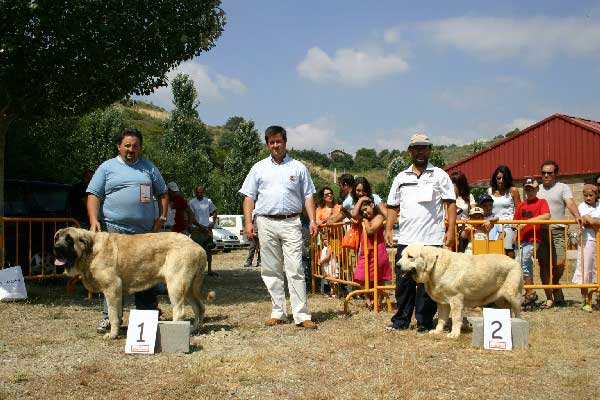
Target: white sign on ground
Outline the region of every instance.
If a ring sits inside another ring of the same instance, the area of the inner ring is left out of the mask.
[[[125,348],[125,352],[129,354],[154,354],[155,350],[155,345],[158,323],[158,318],[159,314],[158,310],[130,310]]]
[[[510,310],[508,309],[501,309],[483,308],[484,344],[484,349],[495,350],[512,350],[512,332]]]
[[[20,300],[27,299],[27,294],[23,274],[20,266],[10,267],[11,268],[0,269],[0,300]]]

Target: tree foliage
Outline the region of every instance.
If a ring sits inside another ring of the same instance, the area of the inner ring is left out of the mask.
[[[360,148],[362,149],[357,150],[354,159],[354,169],[361,171],[365,171],[369,169],[378,168],[380,165],[379,159],[376,150],[374,149]]]
[[[156,153],[156,163],[167,181],[174,180],[180,187],[183,193],[189,196],[195,186],[208,183],[213,164],[209,157],[208,151],[212,146],[212,139],[205,124],[197,118],[197,93],[194,87],[194,82],[186,75],[178,74],[174,80],[172,89],[173,95],[173,103],[178,106],[172,112],[169,118],[165,121],[162,151]]]
[[[288,149],[288,154],[293,157],[296,158],[311,162],[312,164],[326,168],[328,168],[331,164],[331,159],[327,155],[314,150],[302,150]]]
[[[223,30],[225,19],[220,0],[187,1],[183,0],[128,1],[116,0],[97,1],[93,0],[32,1],[5,0],[0,3],[0,104],[0,215],[3,214],[4,159],[6,134],[11,123],[16,120],[29,120],[75,118],[99,107],[105,107],[130,94],[150,94],[155,88],[166,84],[166,73],[178,64],[212,48]]]
[[[225,160],[223,175],[224,185],[220,185],[221,197],[223,199],[222,212],[226,214],[242,214],[242,197],[238,192],[251,168],[259,159],[259,153],[261,149],[261,144],[255,124],[251,119],[238,124],[238,127],[233,136],[233,143],[230,151]]]
[[[36,1],[8,0],[2,2],[0,16],[0,83],[0,107],[2,118],[36,118],[57,114],[71,114],[78,115],[101,106],[105,106],[131,93],[149,95],[155,88],[166,84],[166,73],[176,65],[212,48],[223,29],[226,17],[220,7],[220,0],[187,1],[181,0],[130,1],[110,0],[106,1],[84,0]]]

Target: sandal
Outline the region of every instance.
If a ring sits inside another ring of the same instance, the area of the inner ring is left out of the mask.
[[[521,305],[524,306],[528,305],[537,301],[538,297],[537,298],[537,293],[533,292],[535,293],[525,293],[521,299]]]
[[[550,309],[554,307],[555,305],[553,300],[548,299],[545,303],[540,306],[541,309]]]

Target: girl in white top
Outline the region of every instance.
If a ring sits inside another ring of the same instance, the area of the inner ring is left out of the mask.
[[[467,178],[461,171],[456,171],[449,175],[453,184],[456,197],[457,217],[459,219],[469,219],[470,212],[471,208],[477,206],[474,197],[470,192],[470,189]]]
[[[339,277],[339,269],[336,257],[332,250],[331,246],[329,246],[329,238],[324,236],[322,244],[323,245],[318,263],[317,263],[322,269],[322,274],[327,277],[332,277],[336,278]],[[330,281],[329,284],[329,298],[332,299],[336,298],[337,283]],[[324,286],[325,280],[321,280],[321,291],[324,292]]]
[[[596,233],[590,223],[592,218],[600,218],[600,207],[598,204],[598,188],[593,184],[585,184],[583,190],[584,201],[578,207],[579,212],[584,221],[583,242],[579,244],[577,255],[577,267],[573,277],[572,282],[577,284],[588,283],[597,283],[596,258]],[[583,311],[592,312],[592,307],[588,300],[588,288],[581,288],[581,293],[583,300]]]
[[[513,220],[515,210],[521,202],[520,195],[517,188],[514,186],[511,172],[508,166],[500,165],[494,172],[491,178],[490,185],[488,192],[493,198],[493,208],[492,212],[501,220]],[[513,243],[514,235],[511,225],[507,224],[504,227],[505,236],[504,243],[505,254],[512,258],[515,258],[514,245]]]

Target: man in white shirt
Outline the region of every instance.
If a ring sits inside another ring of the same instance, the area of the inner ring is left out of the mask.
[[[195,190],[195,195],[196,197],[189,202],[189,207],[192,211],[197,225],[192,226],[192,238],[205,249],[207,256],[207,260],[208,266],[207,275],[211,276],[218,275],[216,272],[212,271],[212,248],[214,248],[214,244],[212,241],[212,229],[217,219],[217,209],[211,199],[205,197],[205,187],[202,185],[198,185]]]
[[[316,325],[312,320],[307,306],[306,287],[302,259],[302,251],[303,241],[300,216],[304,205],[310,221],[309,229],[311,236],[316,235],[318,229],[315,220],[315,205],[313,195],[316,191],[308,169],[300,162],[289,157],[286,153],[287,138],[285,129],[279,126],[271,126],[265,130],[265,139],[271,155],[255,164],[248,174],[239,192],[244,195],[243,208],[245,219],[245,231],[250,241],[257,233],[261,246],[261,275],[270,294],[272,302],[271,318],[264,323],[269,327],[287,322],[286,301],[284,287],[284,271],[287,279],[294,321],[298,327],[315,329]]]
[[[402,252],[407,245],[415,243],[440,247],[444,245],[453,250],[455,241],[454,230],[456,219],[456,197],[452,181],[445,171],[429,163],[432,144],[426,135],[416,134],[411,137],[408,150],[412,159],[412,165],[397,175],[392,184],[387,202],[388,211],[385,237],[388,245],[393,247],[393,224],[398,218],[399,234],[396,262],[400,259]],[[425,332],[433,329],[433,317],[437,309],[437,305],[426,292],[423,284],[416,284],[412,277],[404,275],[396,265],[396,284],[395,293],[398,309],[387,329],[404,330],[409,328],[414,310],[418,332]],[[449,229],[445,232],[444,213],[445,205]]]

